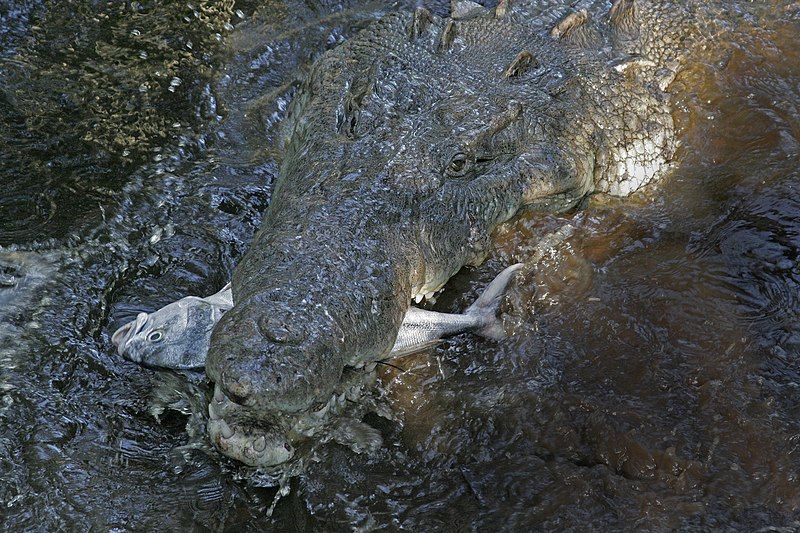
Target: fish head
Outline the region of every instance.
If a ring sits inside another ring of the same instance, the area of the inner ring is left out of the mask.
[[[202,368],[205,364],[212,329],[225,311],[223,307],[196,297],[187,297],[170,304],[152,313],[139,313],[136,319],[119,328],[112,336],[112,343],[117,347],[118,353],[127,359],[147,366],[177,369],[191,369]]]

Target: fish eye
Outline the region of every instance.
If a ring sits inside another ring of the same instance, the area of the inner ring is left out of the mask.
[[[163,335],[162,331],[158,330],[149,333],[147,337],[147,340],[151,342],[158,342],[162,340],[163,339]]]
[[[461,152],[458,152],[452,156],[446,170],[446,174],[450,176],[460,176],[464,174],[468,167],[469,160],[466,154]]]

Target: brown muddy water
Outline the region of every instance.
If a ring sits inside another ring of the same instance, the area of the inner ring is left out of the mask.
[[[257,474],[210,451],[202,431],[203,376],[146,370],[116,356],[109,333],[140,311],[151,311],[186,294],[211,294],[225,283],[259,223],[276,171],[275,132],[295,89],[296,72],[391,6],[366,2],[101,2],[13,0],[0,6],[0,509],[0,527],[6,530],[397,530],[799,530],[800,517],[800,5],[789,2],[740,3],[746,33],[681,74],[672,86],[681,145],[673,174],[645,195],[623,201],[594,198],[577,211],[558,217],[527,213],[497,233],[496,252],[483,266],[456,275],[434,308],[461,311],[503,266],[531,257],[536,239],[567,221],[577,228],[568,245],[529,270],[514,286],[505,305],[511,337],[498,343],[464,335],[383,368],[381,388],[399,421],[367,416],[382,433],[386,445],[374,456],[357,455],[334,443],[322,446],[268,519],[275,491]]]

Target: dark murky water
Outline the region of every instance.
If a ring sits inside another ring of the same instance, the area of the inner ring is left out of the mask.
[[[436,306],[442,310],[461,310],[503,265],[530,257],[536,238],[568,220],[578,229],[565,250],[541,264],[511,291],[508,322],[519,334],[499,344],[464,335],[383,371],[383,386],[402,423],[368,419],[383,431],[386,447],[372,458],[327,444],[269,519],[265,518],[276,489],[262,488],[252,473],[219,457],[203,443],[202,420],[189,416],[205,388],[201,377],[155,372],[121,360],[110,346],[110,331],[140,311],[152,310],[187,294],[211,294],[224,284],[258,224],[275,175],[275,140],[298,71],[388,7],[363,2],[107,2],[41,2],[9,1],[0,7],[0,364],[0,522],[8,530],[189,528],[198,529],[343,529],[388,526],[395,529],[621,529],[800,528],[800,78],[800,10],[796,4],[744,4],[755,28],[723,56],[715,56],[683,73],[673,86],[682,145],[674,174],[645,197],[613,202],[594,200],[585,209],[558,218],[527,214],[497,234],[497,254],[479,269],[459,273]]]

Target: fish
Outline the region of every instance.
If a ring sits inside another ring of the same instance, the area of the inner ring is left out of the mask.
[[[142,312],[134,319],[116,330],[111,339],[112,343],[117,349],[118,354],[131,361],[149,367],[166,368],[178,370],[200,369],[204,367],[213,328],[225,312],[233,307],[231,285],[227,284],[220,291],[204,298],[189,295],[150,313]]]
[[[233,307],[233,297],[230,283],[216,293],[204,298],[189,296],[171,303],[151,313],[140,312],[136,318],[116,330],[111,339],[119,354],[129,360],[145,366],[178,370],[198,370],[204,368],[213,328],[225,312]],[[503,336],[502,322],[497,315],[502,299],[511,280],[524,267],[524,263],[517,263],[506,268],[490,283],[477,300],[462,313],[443,313],[409,306],[389,358],[401,356],[428,348],[448,337],[472,331],[488,338],[497,339]]]

